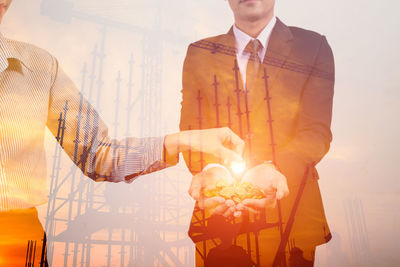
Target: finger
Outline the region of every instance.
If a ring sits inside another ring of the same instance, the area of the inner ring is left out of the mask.
[[[265,206],[267,208],[275,208],[275,207],[277,203],[276,190],[270,190],[265,193],[266,197],[265,196],[266,201]]]
[[[257,209],[255,209],[251,207],[244,205],[243,206],[239,211],[243,213],[248,213],[259,214],[261,210]]]
[[[258,210],[264,209],[267,205],[268,201],[267,198],[262,198],[264,199],[246,199],[242,201],[243,205],[249,208],[255,209]]]
[[[204,198],[201,198],[197,200],[198,207],[202,210],[204,210],[205,207],[204,202],[205,201]]]
[[[212,214],[216,214],[224,216],[225,213],[230,209],[232,208],[230,207],[228,207],[225,203],[221,203],[223,204],[216,206],[214,210],[213,209]]]
[[[240,211],[235,211],[233,214],[233,216],[237,218],[241,216],[242,214],[242,212]]]
[[[265,191],[266,198],[265,196],[266,202],[266,208],[275,208],[277,201],[276,190],[274,189],[275,190],[270,190],[266,192]]]
[[[264,191],[265,195],[267,199],[276,199],[277,197],[277,193],[275,192],[277,192],[275,188],[270,189],[272,190],[268,190]]]
[[[195,200],[199,200],[201,195],[201,186],[193,185],[195,186],[192,186],[189,190],[189,195]]]
[[[217,197],[206,198],[204,199],[203,204],[204,204],[204,208],[208,209],[212,209],[216,207],[224,204],[225,203],[225,199],[223,197],[215,196]]]
[[[225,200],[225,205],[227,205],[229,207],[234,207],[235,206],[235,202],[233,201],[234,200],[229,199]]]
[[[222,159],[225,164],[226,164],[233,161],[243,161],[243,159],[241,155],[236,152],[225,147],[221,145],[219,149],[221,159]]]
[[[228,130],[230,145],[231,148],[232,146],[232,150],[238,154],[241,155],[243,154],[243,151],[245,146],[245,142],[229,128],[227,128]]]
[[[267,200],[266,205],[265,207],[268,208],[272,209],[276,207],[277,203],[277,199],[275,198],[273,199]]]
[[[222,215],[227,218],[233,216],[233,214],[235,211],[235,207],[229,207]]]
[[[284,178],[283,176],[281,180],[280,178],[276,188],[277,189],[276,196],[277,199],[281,199],[289,194],[289,189],[286,180],[285,176]]]
[[[197,176],[194,176],[192,180],[191,186],[190,187],[188,191],[189,194],[193,199],[198,200],[200,197],[201,187],[202,189],[201,177]]]
[[[238,211],[242,211],[246,209],[246,208],[243,203],[238,203],[236,206],[236,210]]]

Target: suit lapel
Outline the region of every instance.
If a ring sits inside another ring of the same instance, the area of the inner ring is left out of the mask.
[[[281,69],[283,64],[284,64],[291,51],[291,40],[294,38],[289,28],[284,24],[277,18],[276,24],[272,32],[268,45],[267,51],[265,56],[263,62],[267,66],[270,85],[273,83],[277,75]]]
[[[221,43],[229,47],[236,49],[236,43],[233,31],[233,26],[231,26],[231,27],[227,33],[228,34],[225,34],[221,35]]]
[[[275,83],[276,78],[277,78],[291,51],[291,48],[293,36],[289,28],[284,24],[277,18],[276,23],[270,37],[266,53],[263,62],[264,67],[266,68],[268,85],[268,90],[272,89]],[[250,104],[252,110],[256,110],[261,103],[265,101],[265,87],[263,78],[260,79],[260,85],[254,94],[254,95]]]

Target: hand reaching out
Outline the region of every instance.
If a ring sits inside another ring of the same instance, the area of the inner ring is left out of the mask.
[[[244,141],[237,136],[234,132],[227,127],[217,128],[199,130],[190,130],[168,135],[164,138],[164,145],[168,154],[175,155],[181,152],[190,150],[193,152],[201,152],[213,155],[224,162],[228,162],[238,160],[242,160],[242,155],[244,147]]]

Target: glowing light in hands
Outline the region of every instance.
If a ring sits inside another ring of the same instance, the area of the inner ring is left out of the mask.
[[[246,168],[246,164],[245,161],[233,161],[232,163],[231,161],[230,168],[231,170],[234,175],[239,175],[243,174]]]

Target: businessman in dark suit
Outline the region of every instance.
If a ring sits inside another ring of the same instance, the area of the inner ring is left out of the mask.
[[[201,40],[191,44],[188,49],[183,70],[183,96],[180,126],[181,130],[228,126],[246,141],[245,156],[248,170],[235,181],[246,182],[262,189],[265,194],[262,199],[242,199],[236,202],[220,196],[206,196],[205,191],[215,189],[220,180],[229,185],[235,182],[227,165],[215,158],[198,153],[184,153],[186,164],[194,175],[189,193],[197,200],[188,234],[196,244],[196,266],[287,266],[288,262],[293,266],[313,266],[316,245],[328,242],[331,237],[325,216],[318,183],[318,175],[315,166],[328,151],[332,137],[330,130],[334,81],[334,63],[332,51],[325,37],[315,32],[295,27],[288,27],[274,15],[274,0],[228,0],[236,21],[228,33]]]

